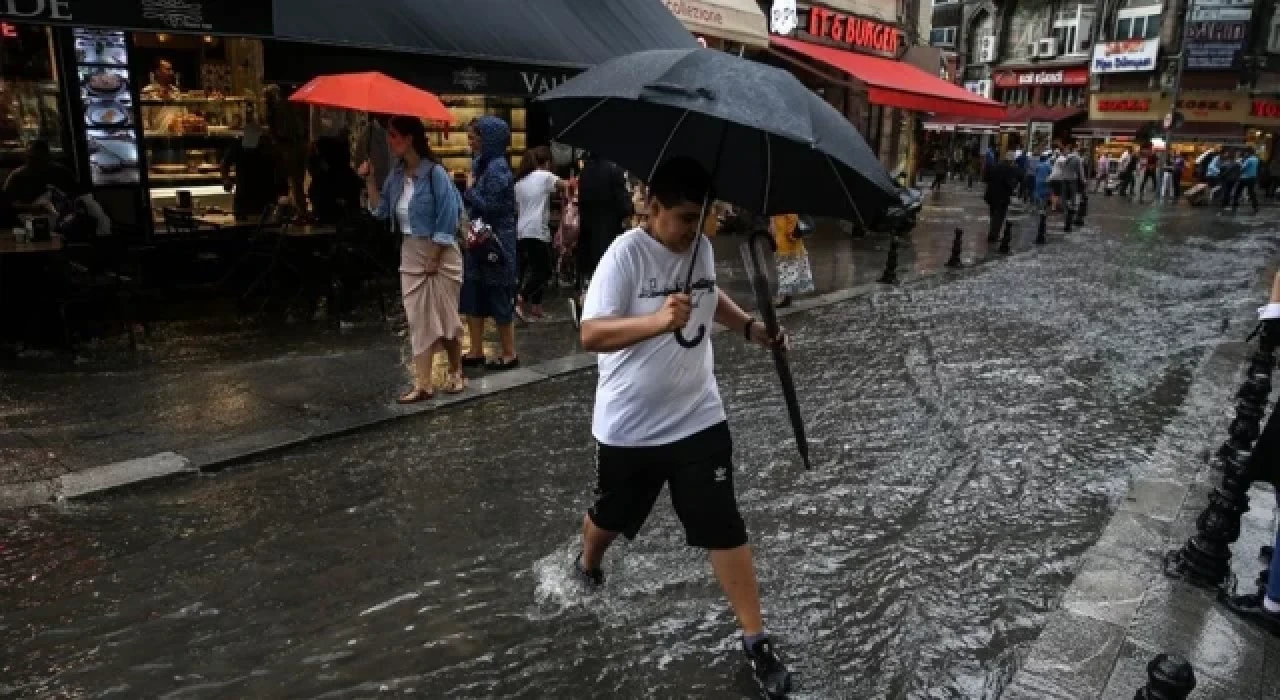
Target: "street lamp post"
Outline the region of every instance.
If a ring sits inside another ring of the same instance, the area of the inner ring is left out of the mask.
[[[1183,19],[1183,23],[1179,30],[1178,41],[1178,52],[1175,59],[1176,63],[1169,112],[1166,116],[1164,125],[1165,148],[1161,160],[1161,167],[1162,171],[1169,166],[1174,133],[1177,127],[1177,121],[1175,117],[1177,113],[1183,72],[1185,64],[1186,44],[1186,32],[1191,19],[1196,0],[1185,0],[1186,4]],[[1157,195],[1160,191],[1158,183],[1157,188]]]

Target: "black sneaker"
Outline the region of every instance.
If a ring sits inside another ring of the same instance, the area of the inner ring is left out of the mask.
[[[1262,592],[1252,594],[1229,596],[1222,596],[1221,601],[1229,610],[1273,635],[1280,636],[1280,613],[1268,611],[1264,606],[1264,596]]]
[[[770,639],[766,638],[758,641],[748,649],[744,641],[744,651],[752,668],[753,675],[767,697],[773,700],[786,698],[791,689],[791,674],[777,656]]]
[[[588,570],[582,565],[582,552],[574,557],[573,567],[576,578],[582,583],[590,589],[597,589],[603,585],[605,581],[604,572],[599,568]]]

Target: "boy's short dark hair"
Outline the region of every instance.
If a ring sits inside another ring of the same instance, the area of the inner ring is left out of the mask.
[[[657,199],[664,208],[671,208],[686,203],[702,204],[711,190],[711,179],[705,168],[693,158],[678,156],[664,161],[655,171],[648,185],[649,195]]]

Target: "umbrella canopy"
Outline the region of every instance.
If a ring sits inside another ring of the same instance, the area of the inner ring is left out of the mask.
[[[319,76],[307,83],[290,97],[290,101],[313,105],[387,114],[415,116],[436,122],[453,123],[453,116],[436,95],[409,85],[377,72]]]
[[[798,213],[867,222],[896,202],[898,188],[857,130],[847,119],[786,71],[710,49],[677,49],[639,52],[607,61],[537,98],[549,111],[554,139],[598,153],[645,179],[661,160],[676,154],[698,160],[712,173],[715,196],[759,214]]]

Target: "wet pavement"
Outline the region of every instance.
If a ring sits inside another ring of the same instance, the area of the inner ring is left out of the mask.
[[[611,578],[602,593],[585,597],[565,576],[591,486],[589,415],[594,376],[585,372],[300,449],[192,481],[86,502],[0,514],[3,645],[0,693],[18,697],[367,697],[383,694],[470,698],[561,697],[733,698],[754,696],[736,650],[734,625],[701,554],[688,550],[665,498],[636,543],[617,546],[605,561]],[[767,619],[799,674],[797,698],[997,698],[1064,593],[1079,561],[1120,506],[1134,466],[1149,461],[1182,408],[1204,357],[1224,340],[1223,319],[1261,295],[1259,280],[1278,249],[1273,214],[1226,220],[1201,212],[1101,204],[1091,227],[1043,249],[955,277],[939,276],[793,316],[796,374],[813,441],[815,471],[800,471],[768,358],[724,335],[715,341],[721,384],[735,436],[740,500],[755,546]]]
[[[51,479],[87,468],[168,452],[193,455],[234,453],[237,444],[283,441],[393,413],[393,399],[409,387],[408,347],[403,335],[403,312],[398,321],[382,322],[374,309],[363,309],[342,326],[324,322],[269,323],[227,316],[158,325],[139,353],[130,353],[116,341],[82,347],[74,359],[30,351],[0,371],[0,486]],[[938,273],[949,255],[954,226],[985,220],[985,207],[974,192],[960,190],[932,200],[909,244],[900,248],[900,272],[904,279]],[[807,240],[819,294],[872,283],[882,274],[888,241],[884,235],[855,238],[829,226]],[[578,345],[562,295],[548,302],[549,319],[518,330],[518,350],[525,367],[578,353]],[[720,281],[746,303],[751,295],[735,239],[721,238],[716,243]],[[970,234],[965,243],[965,260],[972,261],[986,254],[985,238]],[[490,325],[486,351],[497,354],[495,329]]]

